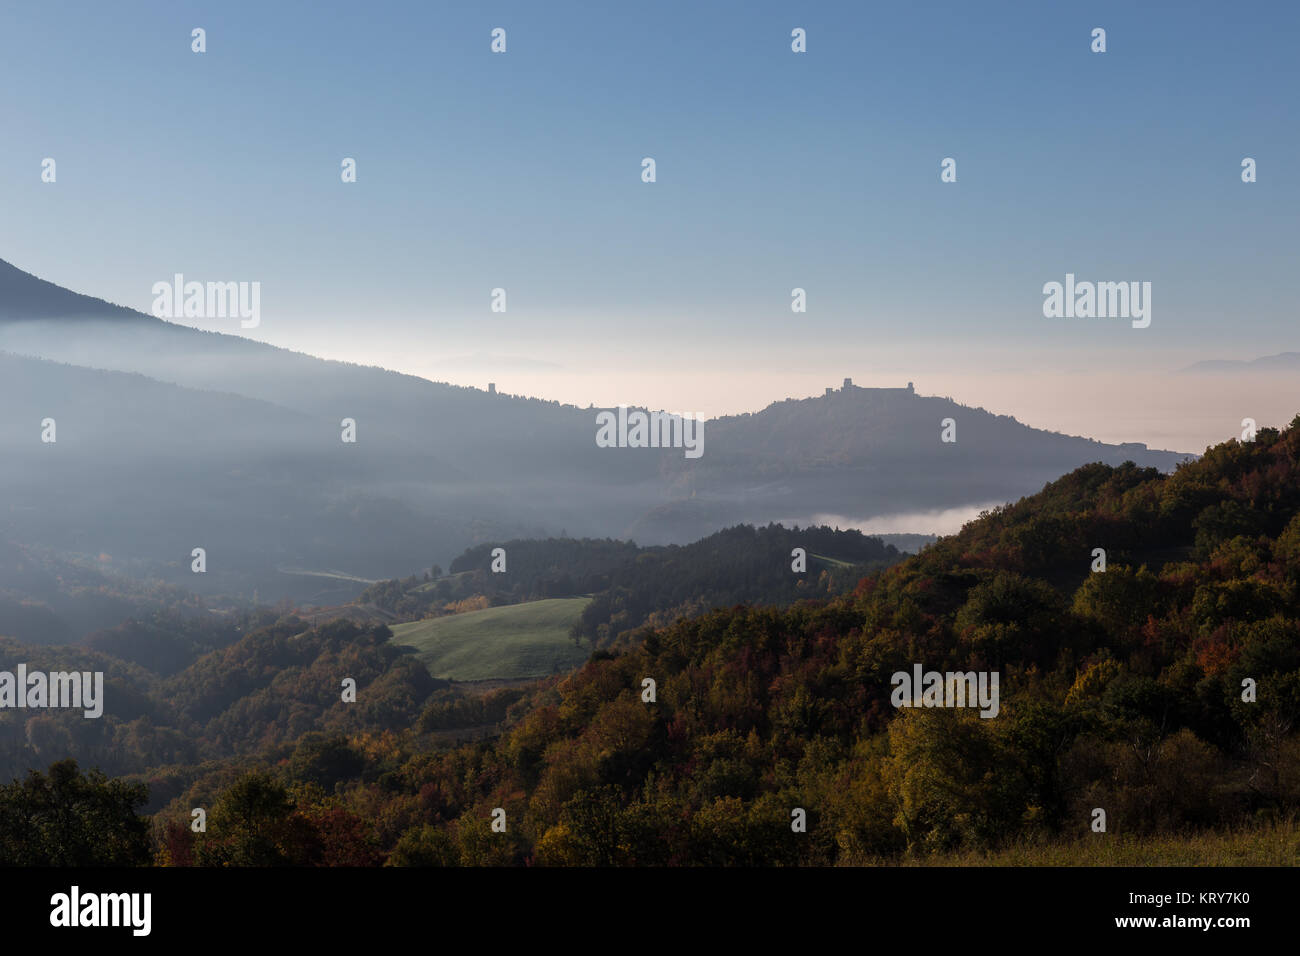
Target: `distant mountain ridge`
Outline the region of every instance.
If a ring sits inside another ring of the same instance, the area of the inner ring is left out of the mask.
[[[910,388],[866,389],[849,385],[813,399],[779,401],[758,412],[705,421],[703,457],[688,460],[679,449],[599,448],[595,409],[435,382],[384,369],[322,359],[228,334],[197,330],[83,296],[0,262],[0,349],[9,352],[0,386],[0,491],[11,504],[8,518],[15,541],[139,562],[186,586],[311,600],[322,579],[280,574],[275,568],[333,569],[371,580],[395,577],[484,541],[555,535],[632,538],[642,545],[685,544],[727,527],[832,514],[858,519],[1016,499],[1084,463],[1133,461],[1168,471],[1187,455],[1055,434],[944,398],[916,395]],[[221,555],[203,578],[188,573],[188,553],[212,541]],[[58,420],[58,445],[43,445],[38,424],[47,417]],[[341,442],[342,422],[356,422],[357,443]],[[940,441],[941,422],[956,422],[956,442]]]
[[[1223,372],[1248,370],[1267,371],[1300,371],[1300,352],[1285,352],[1248,360],[1207,360],[1198,362],[1179,371],[1184,373]]]

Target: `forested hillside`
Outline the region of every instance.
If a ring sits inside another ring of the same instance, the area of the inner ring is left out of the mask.
[[[1109,840],[1145,835],[1175,840],[1199,830],[1288,826],[1300,803],[1300,431],[1299,418],[1284,433],[1263,429],[1253,443],[1228,442],[1171,475],[1135,466],[1088,465],[860,583],[850,594],[783,607],[735,607],[625,634],[572,675],[465,698],[450,696],[372,631],[341,622],[299,633],[291,620],[264,627],[154,687],[165,703],[140,704],[141,717],[201,730],[202,752],[139,778],[175,797],[153,820],[154,860],[173,863],[257,862],[435,864],[844,863],[1013,848],[1041,841]],[[894,709],[890,676],[917,664],[933,670],[999,671],[1002,705],[993,720],[966,709]],[[357,703],[339,703],[338,681],[358,674]],[[447,729],[473,727],[481,739],[457,745]],[[206,833],[189,829],[191,809],[208,810]],[[790,827],[794,809],[806,811],[806,833]],[[1098,808],[1108,817],[1105,834],[1089,828]],[[504,811],[505,832],[491,828],[497,809]],[[646,678],[655,681],[655,702],[644,699]]]
[[[468,549],[451,563],[450,575],[385,581],[368,587],[358,598],[359,605],[372,604],[407,621],[468,609],[587,594],[594,595],[573,632],[594,646],[608,643],[627,630],[737,603],[782,604],[806,597],[823,597],[850,590],[863,575],[901,560],[904,556],[892,546],[858,532],[821,527],[789,528],[777,524],[759,528],[740,524],[688,545],[640,548],[626,541],[565,538],[487,543]],[[493,553],[504,552],[505,571],[492,572]],[[796,571],[795,548],[804,552]]]

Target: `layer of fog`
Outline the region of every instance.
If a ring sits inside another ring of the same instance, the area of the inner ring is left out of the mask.
[[[865,534],[922,534],[943,536],[956,533],[967,523],[977,518],[981,512],[997,507],[1004,502],[991,501],[984,503],[948,508],[894,513],[862,518],[834,514],[818,513],[803,518],[787,519],[779,523],[787,525],[812,526],[824,525],[844,530],[858,530]]]

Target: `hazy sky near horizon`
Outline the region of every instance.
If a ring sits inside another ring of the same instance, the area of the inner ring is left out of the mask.
[[[240,333],[297,350],[586,405],[640,404],[712,414],[749,410],[853,377],[861,384],[905,384],[1063,431],[1195,451],[1232,433],[1243,414],[1283,425],[1300,406],[1284,379],[1213,390],[1167,373],[1204,358],[1247,358],[1300,348],[1293,293],[1300,202],[1296,4],[1166,3],[657,3],[223,3],[35,4],[7,9],[0,40],[4,61],[0,198],[5,207],[0,258],[61,285],[149,312],[155,281],[260,281],[261,326]],[[1042,286],[1069,273],[1082,280],[1151,282],[1151,327],[1136,330],[1124,319],[1045,319]],[[492,28],[507,29],[507,53],[490,53]],[[1258,183],[1241,182],[1242,157],[1258,161]],[[342,158],[356,158],[357,183],[340,182]],[[206,29],[207,53],[191,53],[191,28]],[[957,160],[957,183],[940,182],[942,158]],[[494,287],[507,289],[507,313],[489,311]],[[1107,53],[1090,52],[1093,27],[1107,30]],[[792,28],[807,30],[807,53],[791,53]],[[41,183],[42,158],[57,160],[57,183]],[[791,313],[792,288],[806,289],[808,312]],[[657,183],[641,182],[641,159],[656,159]]]

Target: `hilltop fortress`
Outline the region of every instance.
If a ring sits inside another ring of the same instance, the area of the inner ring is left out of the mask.
[[[855,386],[850,378],[846,377],[843,381],[843,386],[839,391],[845,393],[855,391],[868,391],[900,395],[914,395],[914,384],[910,381],[905,388],[888,387],[882,388],[866,388]],[[835,394],[837,390],[832,387],[827,387],[825,391],[826,397]]]

